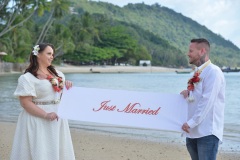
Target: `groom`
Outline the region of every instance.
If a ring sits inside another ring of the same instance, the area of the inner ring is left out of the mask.
[[[187,122],[182,125],[182,129],[186,134],[186,143],[187,149],[190,155],[192,160],[216,160],[218,149],[219,141],[222,141],[224,124],[224,117],[225,95],[225,79],[223,74],[220,68],[213,64],[211,62],[209,58],[210,48],[209,42],[205,39],[200,39],[192,39],[189,48],[188,54],[189,59],[189,63],[197,66],[197,70],[194,75],[195,76],[188,81],[188,89],[181,92],[184,97],[188,99],[188,117]]]

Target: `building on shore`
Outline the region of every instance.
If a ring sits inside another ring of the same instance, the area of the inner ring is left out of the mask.
[[[149,60],[140,60],[139,62],[139,66],[151,66],[151,61]]]

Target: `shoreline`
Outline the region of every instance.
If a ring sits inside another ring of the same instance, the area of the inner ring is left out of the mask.
[[[172,72],[184,70],[185,69],[169,68],[165,67],[147,66],[148,67],[140,66],[77,66],[66,65],[62,66],[55,66],[55,68],[63,72],[64,73],[150,73],[155,72],[153,73],[162,72]]]
[[[139,139],[128,138],[124,137],[120,137],[110,133],[101,133],[93,131],[88,131],[81,129],[71,128],[70,126],[70,131],[72,136],[72,140],[76,157],[76,160],[85,160],[83,159],[92,160],[96,160],[100,159],[109,160],[128,160],[170,160],[174,159],[183,160],[190,160],[190,158],[185,145],[180,144],[175,142],[163,143],[165,142],[155,142]],[[14,133],[15,133],[16,123],[8,122],[0,122],[1,133],[0,144],[1,149],[0,152],[0,159],[9,159],[10,154],[11,150]],[[219,149],[218,160],[232,159],[233,160],[240,159],[240,154],[236,152],[225,152]]]
[[[185,73],[189,73],[193,71],[191,68],[173,68],[154,66],[76,66],[64,64],[64,65],[53,66],[56,67],[54,68],[64,73],[171,73],[175,72],[177,74]],[[1,75],[12,74],[22,73],[26,70],[24,69],[21,71],[16,71],[4,72],[0,72],[0,77]]]

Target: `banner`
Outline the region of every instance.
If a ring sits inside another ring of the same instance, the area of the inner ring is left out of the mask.
[[[127,91],[119,90],[101,89],[91,88],[73,87],[68,90],[64,89],[61,101],[59,105],[58,114],[61,118],[65,118],[71,120],[93,122],[132,127],[148,128],[153,129],[166,130],[182,132],[181,127],[186,121],[187,117],[187,103],[183,96],[179,94],[169,94],[153,93],[145,92]]]

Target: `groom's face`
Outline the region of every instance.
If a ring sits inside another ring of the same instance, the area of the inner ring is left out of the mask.
[[[201,58],[201,50],[198,45],[197,43],[190,43],[189,48],[188,54],[187,54],[189,58],[189,62],[190,64],[194,64],[194,65],[198,66],[199,62]]]

